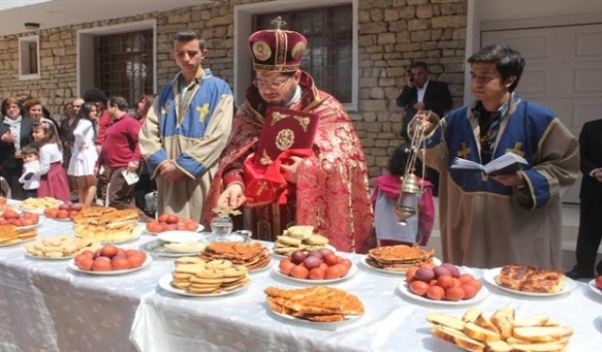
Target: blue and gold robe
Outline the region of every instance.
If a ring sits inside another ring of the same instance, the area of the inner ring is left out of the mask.
[[[233,111],[233,96],[230,88],[226,82],[212,75],[211,71],[206,69],[195,78],[197,83],[193,87],[192,97],[186,109],[179,109],[183,99],[178,87],[181,73],[177,75],[173,81],[162,88],[147,116],[140,133],[140,148],[152,176],[157,181],[158,195],[158,213],[173,213],[185,218],[190,218],[199,222],[207,192],[218,163],[218,158],[227,141],[231,130]],[[174,183],[160,176],[160,165],[171,160],[187,177]]]
[[[510,151],[524,157],[530,164],[521,171],[527,183],[521,188],[504,186],[479,171],[450,169],[454,158],[459,157],[480,163],[479,123],[473,108],[463,107],[450,112],[442,121],[441,126],[432,133],[427,142],[426,164],[440,172],[440,229],[442,238],[443,260],[460,265],[490,268],[513,263],[561,269],[562,219],[562,193],[572,185],[578,176],[579,158],[577,140],[549,109],[513,95],[506,113],[501,117],[500,130],[494,143],[493,160]]]

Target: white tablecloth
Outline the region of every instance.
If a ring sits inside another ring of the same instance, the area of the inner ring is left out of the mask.
[[[0,248],[0,340],[0,351],[136,351],[135,345],[142,351],[168,352],[207,351],[459,351],[456,347],[431,336],[425,317],[429,312],[441,312],[460,316],[468,307],[448,307],[419,303],[402,295],[397,289],[401,277],[375,272],[359,264],[355,278],[333,285],[358,295],[366,307],[365,316],[350,325],[331,330],[319,329],[313,326],[285,321],[266,310],[264,288],[271,285],[287,288],[304,286],[277,276],[270,269],[251,275],[253,282],[247,289],[228,296],[209,298],[190,298],[163,291],[157,284],[159,277],[173,270],[173,259],[159,259],[143,270],[122,276],[91,276],[68,270],[66,261],[37,260],[24,256],[23,245]],[[518,317],[541,313],[547,314],[576,331],[567,350],[573,352],[602,351],[602,298],[590,290],[585,283],[579,283],[578,288],[568,295],[545,299],[538,299],[510,294],[489,286],[490,296],[476,306],[490,314],[500,307],[516,308]],[[40,227],[41,237],[73,233],[69,223],[46,220]],[[136,248],[155,237],[143,235],[138,241],[120,246],[126,248]],[[350,255],[357,263],[361,256]],[[479,276],[483,270],[474,270]]]

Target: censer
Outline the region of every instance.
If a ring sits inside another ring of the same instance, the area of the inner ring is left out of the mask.
[[[400,188],[399,197],[395,210],[394,210],[399,219],[399,225],[408,226],[407,219],[417,215],[418,209],[418,204],[424,190],[423,183],[418,181],[418,178],[415,173],[415,166],[417,158],[420,158],[422,165],[422,174],[424,178],[426,167],[424,153],[420,151],[426,149],[426,142],[425,135],[427,124],[416,121],[412,126],[410,146],[406,150],[408,156],[406,165]],[[430,111],[419,111],[416,115],[425,115],[429,122],[432,118],[438,119],[435,114]],[[419,237],[416,242],[419,242]],[[418,237],[420,235],[418,230]]]

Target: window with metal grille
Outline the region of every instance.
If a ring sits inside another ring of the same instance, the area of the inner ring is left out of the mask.
[[[271,23],[277,16],[281,16],[286,23],[283,29],[298,31],[308,39],[308,48],[303,55],[301,68],[311,74],[315,81],[317,87],[331,94],[343,103],[352,103],[352,62],[353,18],[351,4],[331,7],[257,15],[254,18],[254,30],[270,29],[275,27]]]
[[[153,93],[153,77],[154,71],[152,54],[154,50],[153,33],[152,29],[141,31],[99,36],[95,38],[95,79],[96,85],[109,96],[123,96],[132,107],[136,104],[141,95]]]

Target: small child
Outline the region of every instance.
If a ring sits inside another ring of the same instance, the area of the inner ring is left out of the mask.
[[[24,163],[22,176],[19,178],[19,182],[23,184],[25,199],[36,198],[38,189],[40,184],[40,177],[37,172],[40,166],[39,159],[39,149],[33,144],[28,144],[21,149],[21,151]]]
[[[428,181],[418,177],[418,183],[422,182],[424,191],[419,201],[417,215],[407,219],[408,226],[399,225],[399,220],[394,211],[398,201],[400,189],[407,161],[407,152],[408,144],[404,143],[395,149],[389,161],[388,172],[374,179],[375,188],[372,197],[374,207],[376,235],[379,246],[397,245],[399,244],[414,245],[417,238],[421,239],[418,244],[422,246],[426,245],[430,236],[434,222],[434,204],[432,192],[433,185]]]
[[[36,173],[40,176],[40,184],[37,194],[37,198],[48,197],[52,197],[67,203],[70,201],[70,192],[66,174],[62,165],[63,155],[61,149],[59,139],[53,124],[43,120],[33,126],[33,138],[39,145],[39,156],[40,164]]]

